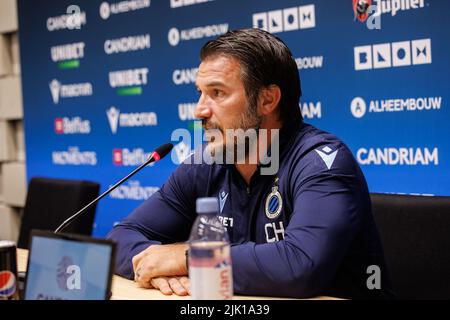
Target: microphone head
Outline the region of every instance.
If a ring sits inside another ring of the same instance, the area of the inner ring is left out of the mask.
[[[156,161],[158,161],[166,156],[172,150],[173,146],[173,144],[169,143],[167,143],[160,146],[154,150],[152,158]]]

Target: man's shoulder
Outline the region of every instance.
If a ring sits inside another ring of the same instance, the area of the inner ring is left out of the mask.
[[[335,135],[308,124],[304,124],[298,133],[292,146],[291,159],[291,163],[301,170],[307,173],[328,172],[332,173],[343,172],[354,172],[358,166],[354,157],[351,151],[343,141]]]

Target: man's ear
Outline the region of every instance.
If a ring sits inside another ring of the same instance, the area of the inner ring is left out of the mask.
[[[271,85],[261,89],[259,94],[258,101],[258,110],[261,115],[266,116],[275,112],[277,108],[281,98],[281,91],[278,85]]]

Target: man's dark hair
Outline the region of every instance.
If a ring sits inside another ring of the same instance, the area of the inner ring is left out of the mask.
[[[255,107],[260,89],[273,85],[279,86],[281,93],[281,99],[279,105],[279,118],[283,124],[293,121],[299,122],[303,120],[299,106],[299,101],[301,94],[301,85],[297,65],[289,49],[282,40],[268,32],[258,29],[241,29],[239,30],[229,31],[214,40],[208,41],[202,48],[200,52],[200,59],[203,61],[208,58],[218,55],[226,55],[231,56],[239,61],[241,68],[241,76],[250,105]]]

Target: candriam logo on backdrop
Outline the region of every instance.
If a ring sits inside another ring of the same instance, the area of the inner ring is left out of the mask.
[[[372,113],[397,112],[410,111],[423,111],[440,110],[442,103],[442,97],[427,97],[398,99],[370,100],[368,104],[362,97],[355,97],[350,104],[350,111],[355,118],[362,118],[367,112]]]
[[[142,201],[146,200],[155,193],[159,190],[159,187],[151,186],[141,186],[140,181],[136,180],[132,180],[125,184],[118,187],[110,193],[110,198],[120,200],[133,200]]]
[[[148,81],[148,77],[149,69],[147,68],[135,68],[137,69],[122,70],[109,72],[109,83],[112,88],[117,88],[116,93],[121,96],[140,95],[142,94],[143,90],[142,86],[147,85]]]
[[[417,40],[407,41],[360,46],[354,48],[355,71],[366,70],[384,68],[401,67],[414,65],[431,64],[432,60],[431,39],[421,39]]]
[[[86,12],[76,10],[71,13],[69,9],[72,8],[69,6],[68,10],[67,14],[62,15],[53,17],[49,17],[46,22],[48,31],[52,32],[53,31],[68,29],[69,30],[79,30],[82,26],[86,25]]]
[[[310,69],[319,69],[323,67],[324,57],[322,56],[311,56],[307,57],[300,57],[295,59],[297,66],[299,70]]]
[[[196,82],[196,77],[198,72],[198,68],[192,68],[188,69],[176,69],[173,71],[172,78],[173,82],[175,85],[179,85],[192,84]]]
[[[185,6],[189,6],[203,3],[208,2],[215,1],[213,0],[170,0],[170,7],[173,8],[177,8]]]
[[[307,119],[322,118],[322,113],[321,102],[319,101],[317,102],[302,102],[299,104],[301,111],[303,117]]]
[[[91,96],[93,93],[93,88],[91,83],[87,82],[88,83],[67,84],[63,84],[54,78],[49,84],[51,94],[54,104],[58,104],[61,97],[62,98],[71,98],[85,96]]]
[[[75,146],[70,146],[67,151],[52,151],[52,163],[56,165],[66,165],[83,166],[81,165],[95,166],[97,163],[97,157],[96,152],[92,151],[80,151],[79,147]]]
[[[394,166],[398,165],[419,166],[439,165],[439,152],[437,147],[431,148],[425,147],[421,148],[405,147],[386,147],[382,148],[358,148],[356,155],[357,161],[362,165],[385,165]]]
[[[253,14],[253,27],[261,29],[273,33],[285,32],[316,27],[315,10],[315,5],[305,5],[266,12],[262,12]]]
[[[144,9],[150,7],[151,3],[151,0],[130,0],[126,1],[122,1],[114,3],[102,2],[99,8],[100,17],[105,20],[109,18],[112,15],[130,12],[130,11],[134,11]]]
[[[56,46],[51,47],[51,58],[53,62],[57,63],[59,69],[70,69],[79,68],[80,64],[80,60],[84,58],[84,54],[85,42],[77,42],[79,43],[74,43]]]
[[[151,45],[151,39],[149,34],[144,34],[142,35],[131,36],[114,39],[109,39],[104,42],[104,50],[107,55],[137,51],[143,50],[150,49]]]
[[[229,28],[228,22],[223,24],[209,25],[206,26],[196,27],[179,31],[177,28],[171,28],[168,33],[168,41],[171,46],[177,46],[180,41],[185,41],[194,40],[211,37],[219,36],[227,32]]]
[[[154,126],[158,126],[157,115],[155,112],[126,113],[121,113],[120,110],[113,106],[106,111],[106,112],[112,133],[116,135],[118,127],[135,127]]]
[[[90,120],[84,120],[79,117],[68,118],[67,116],[62,118],[55,118],[54,125],[56,134],[90,134],[91,130]]]
[[[148,159],[152,152],[147,153],[141,148],[135,148],[131,150],[127,148],[117,148],[112,150],[112,156],[113,164],[119,166],[137,166],[142,164]],[[153,167],[154,162],[148,165]]]

